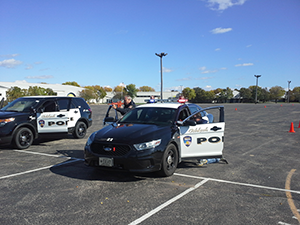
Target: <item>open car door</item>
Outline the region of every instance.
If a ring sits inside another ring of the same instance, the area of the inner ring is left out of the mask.
[[[205,158],[209,158],[216,157],[221,158],[223,154],[224,142],[225,121],[224,120],[224,106],[215,106],[200,110],[194,113],[181,122],[177,122],[182,125],[179,126],[180,132],[180,136],[181,158],[184,159]],[[214,114],[214,119],[211,123],[198,124],[192,120],[193,116],[198,113],[205,110],[205,111],[212,115]],[[211,111],[215,111],[212,114]],[[220,114],[217,117],[216,114]]]

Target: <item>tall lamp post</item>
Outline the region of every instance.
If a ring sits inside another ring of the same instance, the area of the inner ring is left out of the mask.
[[[288,98],[287,102],[289,103],[289,99],[290,91],[290,85],[291,81],[288,81]]]
[[[162,57],[167,55],[168,54],[163,52],[159,54],[155,53],[155,56],[156,54],[159,58],[160,56],[160,60],[161,74],[161,99],[163,99],[163,72],[162,61]]]
[[[256,81],[256,89],[255,100],[255,104],[257,104],[257,94],[258,82],[258,78],[262,76],[260,75],[253,75],[257,78]]]

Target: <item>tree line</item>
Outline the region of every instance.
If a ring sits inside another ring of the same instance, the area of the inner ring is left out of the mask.
[[[255,86],[250,86],[247,88],[234,89],[239,92],[239,96],[235,98],[235,102],[248,103],[254,103],[257,95],[257,101],[262,102],[273,101],[277,102],[279,101],[300,102],[300,87],[295,87],[293,90],[285,91],[282,87],[278,86],[271,87],[270,89],[257,86],[257,91]],[[95,99],[97,103],[106,96],[108,92],[114,92],[114,99],[122,99],[123,95],[128,95],[134,98],[137,96],[137,92],[155,92],[155,89],[148,86],[142,86],[138,88],[133,83],[125,86],[117,86],[113,89],[109,87],[102,87],[99,85],[87,86],[78,94],[88,102]],[[187,87],[183,89],[181,94],[191,102],[200,103],[204,103],[219,102],[224,103],[233,101],[233,90],[228,87],[224,89],[218,88],[214,90],[206,91],[199,87],[191,88]],[[27,89],[22,89],[15,86],[6,91],[6,102],[10,102],[20,97],[27,96],[50,95],[58,95],[52,89],[35,86],[31,86]],[[62,83],[65,85],[69,85],[81,87],[76,81]]]
[[[270,89],[257,86],[250,86],[247,88],[234,89],[239,93],[237,97],[233,100],[233,90],[228,87],[224,89],[219,88],[214,90],[206,91],[202,88],[196,87],[192,89],[187,87],[188,88],[183,89],[182,94],[185,98],[189,99],[189,101],[194,102],[200,102],[207,103],[216,102],[220,102],[224,103],[233,101],[243,103],[254,103],[257,97],[257,101],[260,102],[275,101],[276,103],[279,101],[300,102],[300,87],[295,87],[293,90],[285,91],[282,87],[278,86],[271,87]]]

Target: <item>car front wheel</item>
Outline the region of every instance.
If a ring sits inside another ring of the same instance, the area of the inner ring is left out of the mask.
[[[31,146],[32,143],[34,138],[33,135],[32,131],[28,128],[25,127],[18,129],[14,137],[14,146],[18,149],[26,149]]]
[[[166,177],[169,176],[173,175],[177,167],[178,163],[178,152],[176,147],[174,144],[170,144],[166,149],[163,155],[162,163],[160,173],[161,175]]]
[[[81,121],[80,121],[76,124],[75,129],[73,133],[73,136],[78,139],[84,138],[86,134],[87,130],[87,127],[85,123]]]

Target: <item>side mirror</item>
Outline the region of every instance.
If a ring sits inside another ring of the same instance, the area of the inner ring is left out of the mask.
[[[104,120],[104,122],[115,122],[115,121],[114,117],[106,117]]]
[[[193,120],[188,120],[184,122],[183,125],[184,126],[196,126],[196,122]]]

